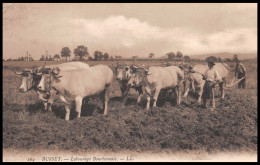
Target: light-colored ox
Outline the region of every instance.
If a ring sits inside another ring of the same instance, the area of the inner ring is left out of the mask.
[[[129,82],[129,81],[133,75],[135,71],[136,70],[132,67],[134,66],[128,66],[127,64],[123,64],[117,63],[117,65],[113,65],[114,69],[115,69],[116,79],[118,81],[119,85],[122,95],[122,99],[124,100],[129,92],[130,88],[132,88],[136,90],[139,94],[139,96],[137,100],[138,105],[139,104],[141,99],[142,94],[142,90],[141,86],[137,86],[130,83]]]
[[[160,91],[163,89],[167,90],[168,89],[172,89],[174,92],[176,96],[177,105],[181,104],[182,90],[182,83],[184,76],[184,74],[182,70],[177,66],[162,67],[156,66],[152,66],[148,68],[144,68],[143,71],[138,71],[134,74],[129,83],[133,83],[135,85],[141,85],[142,87],[143,95],[147,97],[147,101],[146,108],[149,109],[150,107],[150,102],[152,96],[153,98],[153,107],[155,107]]]
[[[104,115],[108,114],[107,113],[107,106],[109,99],[109,89],[111,85],[113,77],[113,72],[108,66],[104,65],[97,65],[87,68],[80,68],[76,69],[62,70],[61,68],[57,67],[53,69],[48,73],[42,73],[42,78],[38,86],[39,89],[44,90],[50,90],[51,95],[52,97],[52,93],[58,92],[60,98],[65,104],[66,113],[65,120],[69,120],[70,112],[70,108],[71,102],[75,102],[76,107],[75,109],[77,113],[77,118],[79,118],[81,114],[82,101],[84,97],[89,96],[93,96],[102,93],[102,98],[104,111]],[[49,85],[45,81],[50,78]]]
[[[190,72],[189,75],[190,86],[185,88],[186,90],[183,97],[187,97],[188,93],[190,89],[193,89],[193,91],[198,91],[198,94],[199,96],[197,100],[198,103],[201,103],[201,99],[203,91],[204,83],[205,85],[205,80],[203,80],[203,76],[202,76],[208,68],[208,66],[207,64],[203,65],[201,64],[197,64],[199,65],[195,65],[192,70],[196,72]],[[221,97],[223,100],[225,95],[224,91],[224,87],[226,84],[226,79],[228,75],[230,68],[230,67],[228,64],[224,63],[215,63],[214,68],[218,71],[219,75],[222,79],[222,80],[219,84],[220,89],[221,93]],[[189,84],[188,82],[187,84]]]
[[[41,69],[46,67],[47,68],[53,68],[57,66],[63,69],[64,70],[80,68],[89,68],[89,65],[85,63],[79,62],[67,62],[69,63],[64,63],[56,65],[51,65],[45,66],[45,64],[44,63],[44,67],[34,67],[31,69],[25,69],[21,72],[15,71],[15,69],[12,70],[18,75],[21,75],[22,79],[20,87],[18,88],[20,92],[24,92],[23,93],[30,91],[31,90],[35,90],[39,97],[44,103],[45,110],[47,110],[51,111],[51,106],[53,103],[53,101],[48,99],[50,96],[45,92],[41,90],[40,91],[37,87],[39,84],[42,76],[37,74],[37,72],[41,72]]]

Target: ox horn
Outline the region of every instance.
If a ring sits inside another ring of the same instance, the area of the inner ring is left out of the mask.
[[[53,68],[51,72],[55,75],[58,75],[60,71],[60,68],[58,67],[54,67],[56,68]]]
[[[30,73],[34,72],[30,69],[26,69],[23,71],[29,71]]]
[[[14,73],[18,75],[21,75],[23,73],[21,72],[16,72],[15,69],[13,69]]]
[[[134,65],[131,66],[136,69],[139,68],[138,66]]]

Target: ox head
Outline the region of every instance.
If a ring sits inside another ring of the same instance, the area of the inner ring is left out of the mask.
[[[56,68],[45,68],[41,69],[41,72],[36,73],[39,75],[41,75],[41,79],[37,87],[40,91],[49,91],[51,87],[52,80],[56,81],[54,82],[60,81],[59,78],[63,76],[58,76],[58,75],[60,71],[59,67],[54,67]]]
[[[131,77],[133,73],[133,72],[130,66],[129,66],[125,64],[116,63],[118,64],[117,65],[113,65],[113,66],[115,69],[116,79],[121,81],[124,80],[129,80]]]
[[[144,66],[145,65],[139,66],[134,65],[131,67],[134,73],[133,75],[132,73],[132,76],[129,81],[129,84],[131,84],[131,86],[139,86],[143,83],[146,82],[147,78],[147,76],[151,74],[149,71],[149,68]]]
[[[31,69],[26,69],[21,72],[18,72],[14,69],[13,68],[14,73],[21,76],[22,77],[22,81],[20,86],[19,89],[20,92],[27,92],[31,90],[32,89],[36,89],[37,85],[40,83],[41,77],[41,76],[36,74],[37,70],[38,69],[34,67]]]

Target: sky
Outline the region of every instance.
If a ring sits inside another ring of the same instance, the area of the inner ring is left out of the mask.
[[[104,53],[106,52],[112,56],[133,57],[131,56],[148,57],[149,53],[154,53],[155,57],[159,57],[171,52],[181,51],[185,55],[191,55],[224,52],[237,53],[257,53],[257,3],[207,3],[134,3],[61,3],[3,3],[3,59],[25,56],[27,51],[31,54],[34,59],[39,59],[47,50],[50,55],[60,54],[62,47],[69,47],[73,56],[73,51],[77,46],[82,45],[87,47],[90,55],[93,56],[94,51],[98,50]]]

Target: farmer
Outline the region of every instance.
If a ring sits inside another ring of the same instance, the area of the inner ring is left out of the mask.
[[[203,80],[205,80],[205,84],[204,85],[202,97],[203,97],[203,107],[206,108],[207,108],[207,99],[210,99],[211,110],[214,110],[215,108],[215,104],[214,91],[216,84],[220,83],[222,80],[219,74],[215,68],[214,67],[215,64],[214,61],[208,61],[208,67],[209,67],[205,72],[203,76]]]
[[[236,76],[239,80],[240,79],[244,77],[246,77],[246,70],[244,66],[241,62],[242,61],[238,60],[236,61],[237,65],[236,63],[235,74],[235,78]],[[241,89],[245,89],[246,85],[246,78],[242,79],[238,84],[238,88]]]

